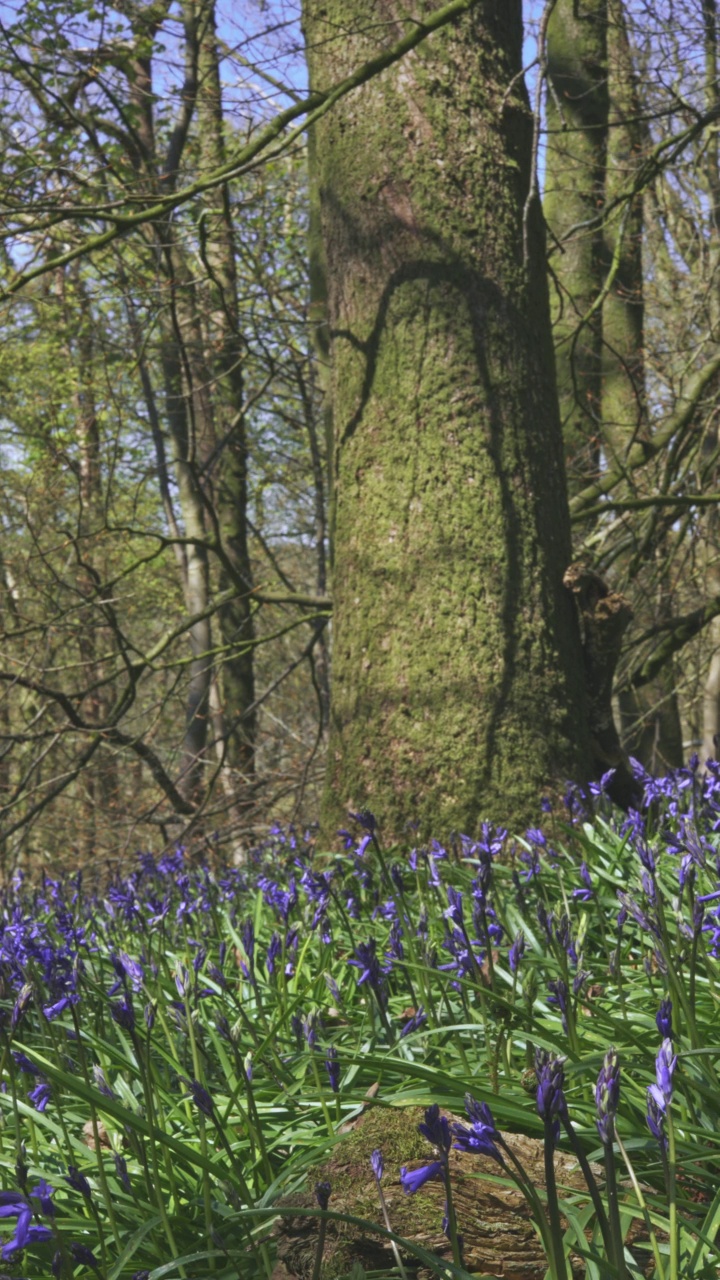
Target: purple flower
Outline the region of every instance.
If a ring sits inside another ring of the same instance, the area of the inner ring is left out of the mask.
[[[337,1050],[335,1046],[330,1046],[327,1051],[325,1065],[332,1091],[336,1093],[339,1091],[340,1079],[340,1066],[338,1060]]]
[[[9,1240],[3,1245],[1,1255],[3,1260],[9,1260],[15,1252],[25,1248],[27,1244],[46,1240],[52,1238],[52,1232],[49,1228],[32,1224],[33,1210],[26,1198],[20,1192],[0,1192],[0,1218],[17,1218],[15,1231]]]
[[[444,1162],[437,1160],[410,1172],[404,1165],[400,1171],[400,1180],[405,1194],[414,1194],[429,1181],[444,1176]]]
[[[448,906],[443,915],[455,925],[462,929],[464,924],[463,901],[462,893],[449,884],[447,887]]]
[[[39,1113],[43,1113],[46,1109],[51,1098],[51,1090],[50,1085],[46,1082],[40,1081],[32,1090],[28,1092],[28,1097],[33,1106]]]
[[[350,812],[349,817],[356,822],[368,832],[372,835],[377,829],[377,822],[375,817],[369,809],[364,809],[354,813]]]
[[[68,1174],[64,1179],[71,1188],[82,1194],[85,1198],[90,1199],[92,1194],[90,1185],[84,1175],[74,1166],[68,1166]]]
[[[400,1031],[400,1039],[405,1038],[416,1031],[426,1023],[427,1016],[422,1005],[420,1005],[417,1010],[408,1020]]]
[[[274,931],[269,944],[266,955],[266,966],[268,974],[272,975],[275,970],[277,960],[281,953],[282,949],[282,944],[280,936]]]
[[[123,1156],[118,1153],[114,1153],[114,1159],[117,1175],[126,1191],[131,1192],[131,1184],[127,1168],[127,1164]]]
[[[382,1153],[379,1149],[375,1149],[372,1153],[371,1158],[371,1164],[374,1175],[378,1183],[381,1181],[384,1170],[384,1162]]]
[[[491,1110],[487,1104],[479,1102],[468,1093],[465,1098],[466,1113],[471,1122],[470,1128],[458,1123],[452,1124],[452,1133],[455,1140],[454,1145],[455,1149],[471,1154],[484,1155],[503,1162],[496,1145],[496,1140],[498,1136]]]
[[[666,998],[661,1003],[656,1015],[656,1025],[659,1033],[663,1040],[668,1039],[672,1040],[673,1033],[672,1028],[672,1002],[670,998]]]
[[[213,1118],[213,1102],[206,1088],[198,1080],[192,1079],[187,1081],[193,1102],[200,1112],[208,1118]]]
[[[665,1037],[656,1058],[656,1083],[649,1088],[663,1112],[672,1099],[673,1087],[673,1076],[677,1062],[677,1057],[673,1052],[672,1040]]]
[[[511,973],[516,974],[518,970],[526,948],[526,941],[525,936],[522,931],[518,931],[514,941],[509,950],[508,955],[508,962]]]
[[[331,1195],[332,1189],[330,1182],[326,1181],[321,1181],[316,1184],[315,1189],[315,1196],[320,1207],[323,1211],[327,1210],[329,1201]]]
[[[110,1009],[111,1015],[113,1019],[120,1027],[129,1032],[133,1031],[135,1024],[135,1019],[134,1012],[130,996],[126,994],[121,1001],[111,1002]]]
[[[535,1067],[537,1082],[536,1096],[538,1113],[545,1123],[546,1133],[551,1137],[553,1145],[557,1143],[560,1129],[560,1120],[567,1110],[563,1088],[564,1082],[564,1058],[555,1056],[542,1049],[537,1049],[535,1059]]]
[[[664,1128],[665,1120],[665,1109],[664,1102],[659,1102],[653,1092],[652,1085],[647,1091],[647,1108],[646,1121],[651,1133],[659,1143],[663,1151],[667,1149],[667,1139]]]
[[[550,993],[547,1003],[560,1009],[563,1030],[567,1035],[567,1015],[569,998],[569,994],[567,984],[561,979],[557,979],[548,981],[548,989]]]
[[[580,867],[580,876],[583,882],[583,887],[574,889],[572,895],[577,901],[587,902],[591,900],[594,894],[594,888],[591,876],[586,863],[583,861]]]
[[[426,1110],[424,1120],[418,1126],[418,1131],[431,1143],[439,1149],[446,1162],[452,1143],[452,1138],[449,1123],[446,1117],[440,1115],[438,1104],[434,1104]]]
[[[597,1081],[596,1090],[597,1127],[602,1141],[606,1145],[611,1143],[613,1139],[615,1119],[619,1101],[620,1079],[620,1069],[618,1056],[615,1050],[611,1048],[607,1052]]]
[[[71,1242],[70,1249],[74,1264],[89,1267],[94,1270],[99,1270],[98,1263],[93,1253],[86,1245],[76,1242]]]

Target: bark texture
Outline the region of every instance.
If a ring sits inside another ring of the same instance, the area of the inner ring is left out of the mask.
[[[573,603],[561,580],[571,558],[568,509],[553,365],[540,209],[531,210],[528,267],[522,263],[523,209],[530,182],[531,118],[522,84],[507,89],[521,67],[522,27],[520,0],[497,5],[488,0],[434,35],[403,61],[347,98],[317,125],[315,156],[326,264],[332,357],[334,614],[333,689],[324,825],[330,832],[349,807],[370,805],[390,835],[417,819],[422,831],[475,830],[484,817],[520,823],[534,811],[541,791],[566,776],[585,777],[590,757],[579,633]],[[386,0],[369,14],[363,0],[306,0],[304,18],[312,85],[321,91],[402,31],[405,8],[398,0]]]

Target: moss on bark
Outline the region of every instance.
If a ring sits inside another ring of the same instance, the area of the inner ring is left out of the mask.
[[[570,560],[570,536],[544,269],[544,247],[538,209],[532,209],[529,263],[523,264],[522,214],[530,179],[531,118],[521,85],[506,93],[521,64],[522,22],[519,2],[497,5],[487,0],[345,100],[316,127],[316,166],[326,263],[332,356],[334,550],[333,693],[324,825],[331,832],[349,805],[370,805],[391,835],[415,818],[424,832],[475,828],[485,816],[520,823],[534,811],[540,792],[562,776],[585,774],[589,754],[577,620],[561,577]],[[383,0],[370,17],[363,0],[306,0],[305,21],[312,84],[322,90],[403,29],[400,0]]]

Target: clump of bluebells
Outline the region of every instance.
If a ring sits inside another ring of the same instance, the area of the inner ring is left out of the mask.
[[[712,761],[702,773],[694,763],[662,780],[635,770],[642,802],[626,815],[611,808],[606,779],[588,792],[570,788],[564,812],[549,803],[538,808],[542,822],[517,837],[486,823],[476,835],[385,848],[380,825],[368,810],[350,814],[336,854],[316,850],[313,832],[273,829],[241,867],[175,850],[156,858],[146,854],[99,886],[82,877],[14,877],[0,893],[0,1250],[12,1274],[60,1280],[90,1273],[121,1280],[157,1275],[174,1259],[187,1280],[211,1275],[271,1276],[275,1260],[272,1206],[303,1183],[364,1106],[385,1106],[389,1121],[425,1095],[421,1130],[429,1156],[419,1167],[409,1157],[390,1170],[388,1154],[377,1150],[367,1173],[376,1186],[380,1226],[392,1234],[390,1184],[421,1195],[428,1183],[442,1184],[438,1229],[444,1226],[455,1264],[472,1267],[472,1224],[457,1223],[452,1184],[458,1159],[485,1176],[512,1180],[526,1195],[555,1280],[568,1278],[569,1254],[591,1260],[597,1274],[699,1280],[718,1271],[716,1185],[720,1161],[720,1089],[715,1010],[720,974],[720,771]],[[310,1175],[309,1211],[319,1214],[313,1270],[319,1272],[336,1203],[322,1173]],[[522,1131],[540,1143],[543,1185],[528,1177],[510,1135]],[[554,1172],[559,1151],[576,1161],[585,1187],[568,1192]],[[395,1240],[394,1259],[399,1275],[408,1261]]]

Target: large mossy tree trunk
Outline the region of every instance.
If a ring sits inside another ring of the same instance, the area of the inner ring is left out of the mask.
[[[570,560],[570,529],[553,363],[542,229],[537,205],[530,210],[528,263],[523,263],[523,211],[530,184],[532,121],[521,79],[521,0],[479,1],[468,14],[429,37],[413,54],[345,99],[318,124],[314,149],[326,264],[332,357],[334,617],[332,708],[323,823],[329,833],[350,807],[371,806],[390,835],[415,819],[423,832],[474,831],[484,817],[519,824],[535,812],[540,794],[556,780],[587,775],[590,755],[579,630],[572,597],[561,581]],[[365,0],[305,0],[304,23],[312,86],[321,91],[404,32],[405,7],[399,0],[383,0],[370,17]],[[412,12],[417,19],[434,7],[426,1]]]

